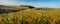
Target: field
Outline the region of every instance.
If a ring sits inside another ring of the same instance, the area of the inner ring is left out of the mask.
[[[17,6],[4,6],[6,7],[2,6],[0,8],[0,24],[60,24],[60,10],[59,12],[60,9],[58,8],[36,8],[32,6],[19,6],[21,7]],[[1,13],[1,11],[2,11],[2,12]]]
[[[16,12],[13,12],[0,14],[0,24],[60,24],[60,11],[56,9],[54,10],[48,10],[50,9],[46,10],[39,10],[31,9],[27,9],[29,10],[24,10]]]

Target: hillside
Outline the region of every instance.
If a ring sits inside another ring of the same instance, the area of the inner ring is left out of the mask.
[[[19,7],[20,8],[19,11],[13,12],[12,11],[7,13],[7,12],[3,13],[2,14],[0,13],[0,24],[60,24],[60,9],[59,8],[56,9],[56,8],[32,8],[32,9],[28,7],[25,8],[25,7],[23,8],[23,7]],[[10,8],[19,8],[14,6],[14,7],[11,7],[9,6],[9,10]],[[12,10],[15,10],[15,9],[12,9]],[[4,8],[5,8],[5,7]],[[3,9],[2,9],[3,10]],[[5,9],[4,9],[5,10]],[[7,9],[8,10],[8,9]]]
[[[12,12],[8,13],[0,14],[0,24],[60,24],[59,20],[60,22],[60,11],[58,10],[44,11],[46,10],[40,10],[28,9],[30,10],[26,10],[17,12]]]

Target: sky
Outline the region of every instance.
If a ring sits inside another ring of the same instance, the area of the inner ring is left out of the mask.
[[[18,5],[16,6],[21,5],[29,5],[37,7],[49,7],[56,8],[60,8],[60,0],[0,0],[0,5]]]

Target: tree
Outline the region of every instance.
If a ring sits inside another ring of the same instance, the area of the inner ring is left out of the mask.
[[[29,6],[30,9],[35,8],[34,6]]]
[[[22,7],[27,7],[31,9],[36,7],[33,6],[25,5],[19,5]]]
[[[5,5],[0,5],[0,7],[4,6]]]

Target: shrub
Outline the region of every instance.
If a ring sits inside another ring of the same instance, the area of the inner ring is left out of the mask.
[[[33,6],[25,5],[20,5],[20,7],[27,7],[31,9],[36,7]]]

